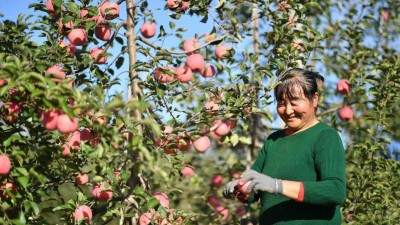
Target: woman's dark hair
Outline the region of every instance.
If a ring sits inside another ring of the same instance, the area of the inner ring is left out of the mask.
[[[319,73],[303,69],[298,68],[294,68],[287,71],[283,74],[279,80],[279,84],[274,88],[275,99],[278,101],[282,101],[284,97],[291,99],[296,99],[300,96],[298,96],[298,90],[303,90],[304,96],[311,101],[314,95],[318,90],[317,80],[325,81],[324,79]]]

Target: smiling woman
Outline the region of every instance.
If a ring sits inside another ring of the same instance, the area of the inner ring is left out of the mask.
[[[272,133],[267,139],[251,169],[243,173],[240,181],[244,183],[251,182],[247,187],[247,193],[254,193],[250,195],[240,194],[238,180],[234,180],[225,185],[223,195],[228,198],[235,196],[241,201],[250,203],[261,200],[261,207],[259,219],[260,224],[279,224],[283,222],[287,224],[341,224],[341,218],[340,207],[344,200],[346,192],[345,175],[345,157],[343,144],[336,130],[324,123],[317,120],[316,115],[319,94],[317,82],[324,79],[317,73],[301,69],[290,69],[279,80],[280,84],[274,89],[277,102],[277,112],[288,128]]]

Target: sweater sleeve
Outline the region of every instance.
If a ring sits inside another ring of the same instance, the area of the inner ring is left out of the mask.
[[[266,141],[261,149],[254,163],[251,168],[253,170],[258,171],[256,172],[261,172],[265,161],[267,145],[267,143]],[[246,200],[242,200],[242,202],[248,203],[252,203],[258,201],[260,197],[258,194],[252,193]]]
[[[304,188],[304,198],[303,202],[321,205],[341,205],[345,198],[346,193],[345,172],[345,154],[342,141],[336,131],[328,129],[322,132],[319,136],[314,146],[314,161],[317,177],[317,182],[303,182]]]

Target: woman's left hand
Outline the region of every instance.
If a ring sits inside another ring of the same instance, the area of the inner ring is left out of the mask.
[[[282,181],[278,179],[272,178],[268,176],[253,170],[248,170],[243,173],[241,179],[242,183],[246,183],[249,181],[251,181],[247,188],[248,193],[249,192],[254,192],[263,191],[271,193],[277,193],[281,194],[282,192]]]

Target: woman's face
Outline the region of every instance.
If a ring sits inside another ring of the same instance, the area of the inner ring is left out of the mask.
[[[317,106],[318,100],[318,93],[315,93],[312,100],[307,99],[304,95],[303,91],[301,89],[297,91],[297,98],[288,99],[285,95],[282,101],[278,102],[277,107],[277,112],[281,118],[292,132],[298,132],[306,129],[314,125],[317,120],[315,114],[315,110]]]

